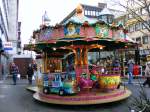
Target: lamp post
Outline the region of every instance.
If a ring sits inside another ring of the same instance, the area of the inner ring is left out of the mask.
[[[135,64],[136,64],[140,65],[140,56],[139,47],[137,43],[135,53]]]
[[[32,40],[33,42],[32,38],[32,36],[29,40],[30,49],[31,55],[31,59],[32,57],[32,49],[31,51],[32,47]]]

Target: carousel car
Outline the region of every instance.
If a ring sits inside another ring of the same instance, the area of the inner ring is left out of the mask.
[[[48,77],[49,76],[44,76],[43,87],[43,93],[47,94],[51,93],[55,93],[61,95],[61,96],[64,95],[74,94],[78,92],[77,89],[76,83],[75,80],[72,80],[64,79],[63,82],[60,74],[58,75],[56,75],[54,79],[51,83],[51,85]]]

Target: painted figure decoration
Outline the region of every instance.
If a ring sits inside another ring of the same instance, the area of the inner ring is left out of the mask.
[[[121,39],[125,39],[125,35],[122,29],[121,31],[120,29],[119,36]]]
[[[71,23],[68,23],[67,27],[64,28],[64,33],[66,36],[70,36],[79,35],[80,31],[80,27],[70,22]]]
[[[49,40],[51,36],[52,32],[52,28],[51,30],[50,28],[42,32],[40,36],[40,40]]]
[[[108,37],[108,32],[109,32],[107,27],[105,26],[99,25],[101,24],[96,24],[95,30],[96,34],[98,37],[103,38]]]

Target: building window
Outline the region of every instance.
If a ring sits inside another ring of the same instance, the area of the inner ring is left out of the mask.
[[[144,44],[148,44],[148,36],[147,35],[142,37],[143,43]]]
[[[135,13],[138,14],[140,14],[138,9],[137,11],[136,9]]]
[[[108,23],[112,23],[113,21],[113,16],[108,16],[107,20],[108,18]]]
[[[97,10],[96,12],[96,16],[99,16],[99,12]]]
[[[130,20],[132,18],[132,14],[129,14],[128,17]]]
[[[91,10],[90,12],[89,10],[87,15],[91,15]]]
[[[95,16],[95,11],[92,11],[92,16]]]
[[[137,23],[136,25],[135,23],[135,31],[142,29],[141,28],[141,23]]]
[[[128,28],[129,32],[131,32],[135,31],[135,25],[133,25],[129,26],[129,30]]]
[[[91,16],[95,15],[94,14],[93,10],[92,12],[91,10]]]
[[[86,14],[84,15],[88,15],[88,11],[86,9],[84,13]]]
[[[103,15],[102,17],[102,21],[107,22],[107,16]]]
[[[150,23],[149,19],[148,21],[144,21],[142,24],[142,29],[145,29],[150,27],[149,25]]]
[[[147,13],[146,9],[144,7],[143,9],[142,7],[141,12],[142,15]]]
[[[140,45],[141,43],[141,37],[137,37],[139,38],[136,38],[136,43],[137,41]]]
[[[92,15],[92,11],[91,10],[89,15],[91,16]]]
[[[134,37],[132,40],[135,41],[136,41]]]
[[[143,29],[147,28],[144,26],[147,24],[143,23],[142,24],[142,29]]]

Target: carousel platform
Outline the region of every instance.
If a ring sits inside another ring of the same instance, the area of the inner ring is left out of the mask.
[[[26,89],[32,92],[38,92],[38,87],[36,86],[27,86]]]
[[[37,92],[32,96],[37,100],[43,102],[52,104],[69,105],[85,105],[100,104],[114,102],[122,100],[127,98],[132,94],[131,91],[126,88],[125,88],[121,86],[121,87],[122,88],[111,91],[107,92],[90,91],[86,92],[81,92],[76,95],[68,96],[61,96],[54,94],[48,94],[48,95],[41,92]]]

